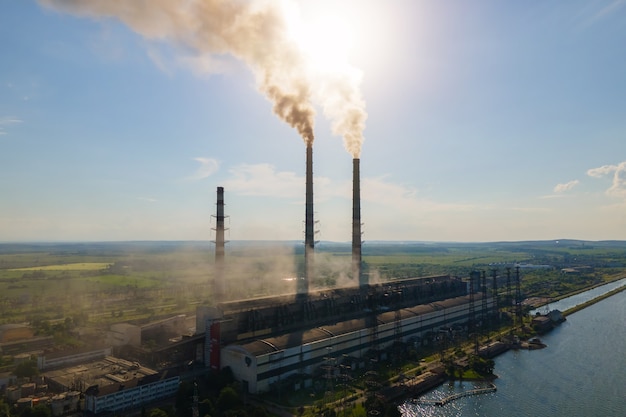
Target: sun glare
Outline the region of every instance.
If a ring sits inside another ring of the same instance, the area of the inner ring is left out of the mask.
[[[317,17],[310,21],[303,20],[296,9],[289,9],[286,14],[288,29],[294,41],[298,44],[309,61],[312,68],[324,72],[329,72],[346,65],[353,42],[352,32],[348,23],[335,15],[325,15]]]

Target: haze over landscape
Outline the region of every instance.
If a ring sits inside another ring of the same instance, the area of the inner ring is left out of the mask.
[[[315,213],[321,240],[349,241],[351,228],[351,159],[361,155],[363,240],[478,241],[554,239],[621,240],[626,236],[626,26],[626,0],[539,2],[463,2],[350,0],[336,4],[330,1],[254,2],[206,2],[241,25],[245,14],[256,25],[249,38],[230,37],[228,24],[218,36],[215,21],[190,20],[195,2],[186,2],[188,14],[171,13],[169,1],[144,1],[134,4],[142,13],[118,6],[124,2],[42,0],[5,3],[0,14],[0,241],[212,240],[210,215],[215,214],[216,186],[224,186],[230,239],[297,240],[303,237],[306,126],[297,121],[303,114],[315,133],[314,154]],[[268,47],[259,34],[286,43]],[[291,108],[284,103],[294,97],[302,99]]]

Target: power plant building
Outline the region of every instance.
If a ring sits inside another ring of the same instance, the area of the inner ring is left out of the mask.
[[[441,330],[447,331],[453,326],[464,326],[470,321],[469,296],[462,296],[394,311],[386,311],[375,315],[376,324],[371,327],[369,318],[365,317],[292,332],[272,337],[262,338],[228,345],[223,348],[221,354],[221,366],[231,368],[235,377],[242,382],[244,389],[253,394],[269,391],[273,384],[285,379],[292,375],[301,375],[304,386],[310,385],[315,374],[320,372],[320,366],[327,364],[331,359],[338,360],[349,358],[352,367],[361,368],[367,366],[366,357],[374,352],[380,360],[386,359],[386,351],[396,342],[422,341],[431,338]],[[493,309],[493,298],[487,298],[488,310]],[[475,300],[482,301],[482,295],[476,295]]]

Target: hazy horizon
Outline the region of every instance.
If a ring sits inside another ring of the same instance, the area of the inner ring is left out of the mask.
[[[540,243],[553,243],[557,244],[566,242],[599,243],[617,242],[618,243],[626,243],[626,240],[615,239],[595,240],[562,238],[558,239],[540,239],[518,240],[478,241],[433,241],[411,240],[370,240],[362,242],[363,245],[372,244],[481,244],[498,244],[535,242]],[[58,240],[8,241],[0,241],[0,245],[9,244],[76,244],[105,243],[103,244],[128,243],[146,244],[155,243],[196,243],[212,245],[216,243],[212,240],[166,240]],[[304,241],[287,239],[283,240],[247,239],[228,239],[226,245],[250,243],[257,244],[288,243],[294,245],[304,245]],[[343,241],[323,240],[316,242],[316,246],[327,244],[337,244],[350,246],[352,241]]]

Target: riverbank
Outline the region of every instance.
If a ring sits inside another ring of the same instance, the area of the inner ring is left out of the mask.
[[[496,381],[497,391],[483,396],[461,398],[443,407],[416,404],[409,400],[399,406],[402,417],[476,417],[499,417],[504,415],[511,417],[544,416],[559,417],[626,416],[626,403],[624,398],[622,369],[626,369],[626,358],[618,347],[626,345],[626,333],[615,329],[621,329],[626,321],[626,291],[622,291],[569,316],[564,326],[546,334],[542,339],[549,347],[531,352],[522,350],[503,354],[496,359],[495,371],[499,377]],[[431,392],[426,398],[440,399],[460,391],[480,387],[468,384],[450,386],[446,384]]]
[[[621,280],[625,278],[624,276],[619,276],[593,285],[589,287],[586,287],[579,290],[575,291],[553,298],[552,301],[558,301],[570,297],[604,286]]]
[[[617,288],[599,296],[566,310],[563,313],[564,316],[570,315],[585,308],[603,300],[621,292],[626,290],[626,284],[624,286]]]
[[[586,308],[610,297],[626,290],[626,285],[616,288],[582,303],[570,308],[563,312],[564,317]],[[489,355],[490,358],[494,358],[502,354],[511,349],[537,349],[546,348],[545,344],[537,339],[537,342],[531,343],[530,341],[534,339],[531,337],[529,341],[521,342],[517,345],[509,343],[506,344],[506,349],[500,349],[492,355]],[[585,291],[582,291],[562,297],[562,299],[585,292]],[[601,285],[586,289],[586,291],[591,291]],[[487,348],[489,345],[481,347],[481,349]],[[508,330],[500,333],[501,335],[506,333]]]
[[[449,395],[441,399],[413,399],[412,402],[416,404],[430,405],[443,406],[452,401],[461,398],[469,396],[484,394],[493,392],[497,391],[496,385],[492,383],[489,383],[489,386],[484,388],[480,388],[464,391]]]

